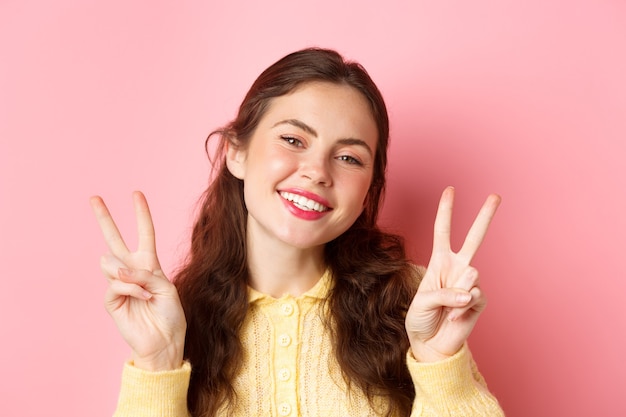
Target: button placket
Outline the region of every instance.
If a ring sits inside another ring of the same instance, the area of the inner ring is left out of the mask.
[[[293,343],[297,340],[298,335],[299,319],[299,308],[295,300],[290,299],[284,300],[278,302],[277,310],[274,316],[275,344],[273,376],[276,389],[276,400],[278,414],[282,416],[290,416],[297,405],[297,392],[296,379],[294,375],[297,358],[297,343]]]
[[[283,368],[278,371],[278,379],[281,381],[285,382],[289,380],[291,376],[291,371],[287,368]]]
[[[278,407],[278,411],[279,415],[284,416],[289,416],[291,413],[292,409],[291,405],[285,402],[286,403],[281,403]]]
[[[291,338],[288,334],[284,333],[278,336],[278,345],[281,347],[288,347],[291,343]]]
[[[283,315],[284,316],[288,317],[292,315],[295,309],[292,303],[288,302],[283,302],[280,307],[281,312]]]

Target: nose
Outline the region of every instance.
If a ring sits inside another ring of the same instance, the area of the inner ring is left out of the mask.
[[[319,185],[328,186],[332,185],[332,178],[328,161],[325,156],[315,155],[309,155],[302,163],[300,169],[302,176],[310,180],[314,183]]]

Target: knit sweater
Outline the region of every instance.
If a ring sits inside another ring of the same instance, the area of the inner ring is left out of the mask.
[[[313,289],[298,297],[287,295],[277,299],[249,289],[249,310],[242,327],[241,335],[244,351],[243,363],[233,383],[238,399],[218,412],[219,416],[349,416],[378,416],[384,414],[388,404],[383,397],[375,397],[372,405],[363,392],[353,385],[348,387],[332,351],[332,342],[322,319],[322,301],[328,293],[332,280],[327,272]],[[479,373],[466,345],[456,355],[437,363],[419,363],[407,352],[407,365],[415,386],[416,396],[411,417],[424,416],[504,416],[497,401],[488,391],[484,380]],[[179,370],[150,372],[139,369],[129,362],[124,365],[120,395],[115,417],[140,417],[144,416],[179,417],[189,416],[186,405],[187,392],[192,366],[186,361]]]

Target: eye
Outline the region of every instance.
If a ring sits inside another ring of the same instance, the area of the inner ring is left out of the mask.
[[[354,165],[362,166],[363,164],[361,161],[356,158],[349,155],[342,155],[336,158],[339,159],[337,160],[343,161],[349,164]]]
[[[303,145],[302,141],[298,139],[295,137],[287,135],[281,135],[281,139],[283,140],[291,146],[302,147]]]

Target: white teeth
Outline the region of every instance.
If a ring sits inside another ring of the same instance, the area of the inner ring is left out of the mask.
[[[328,210],[328,208],[321,204],[313,200],[307,198],[303,196],[291,193],[285,192],[280,192],[281,197],[285,199],[294,203],[295,205],[304,210],[314,211],[321,212]]]

